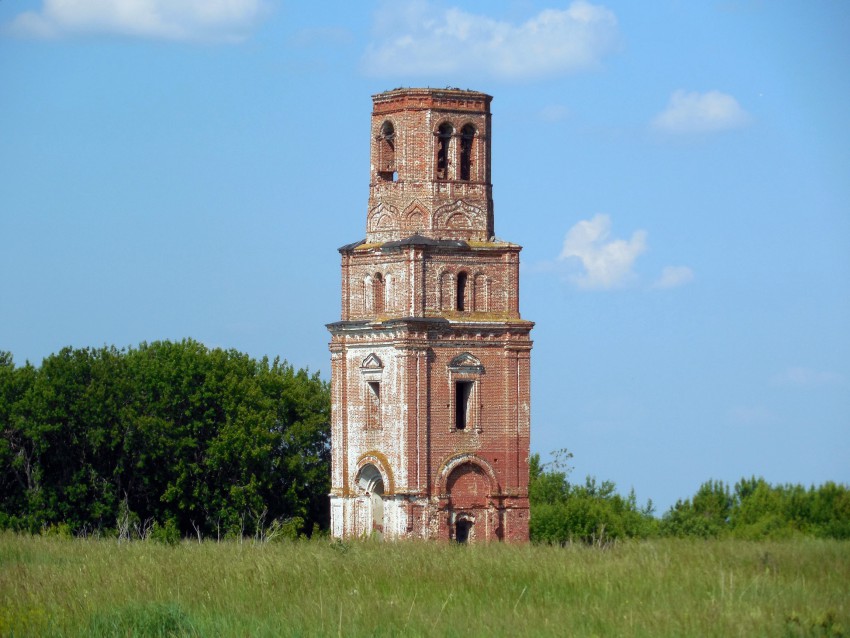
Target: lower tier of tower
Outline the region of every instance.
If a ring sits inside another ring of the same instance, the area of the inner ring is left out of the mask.
[[[514,498],[507,502],[488,502],[456,504],[446,499],[417,497],[410,495],[385,496],[365,491],[348,497],[331,496],[331,532],[334,537],[344,539],[378,538],[384,540],[413,539],[465,542],[528,542],[529,511],[527,498]]]
[[[332,467],[331,492],[333,535],[346,538],[377,534],[387,538],[409,538],[514,542],[528,539],[528,471],[530,432],[530,322],[461,322],[426,318],[369,322],[340,322],[329,326],[332,335],[331,428]]]

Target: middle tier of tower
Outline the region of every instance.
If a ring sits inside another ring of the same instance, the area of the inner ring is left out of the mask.
[[[361,242],[341,248],[342,266],[341,321],[382,321],[399,318],[440,318],[462,322],[519,320],[519,258],[520,246],[505,242],[475,242],[436,240],[416,235],[399,241],[376,244]]]

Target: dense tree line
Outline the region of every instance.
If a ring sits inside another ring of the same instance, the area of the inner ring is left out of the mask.
[[[661,533],[673,536],[718,537],[729,536],[745,539],[782,538],[804,535],[825,538],[850,539],[850,488],[830,482],[808,488],[798,485],[771,485],[761,478],[741,478],[732,489],[721,481],[709,481],[700,486],[693,498],[678,501],[664,516],[661,522]]]
[[[135,348],[65,349],[45,359],[39,368],[28,364],[16,367],[9,353],[0,352],[0,527],[32,532],[61,529],[75,534],[108,533],[169,538],[311,533],[314,528],[327,529],[330,462],[328,383],[277,359],[258,361],[232,350],[209,349],[196,341],[156,342]],[[830,483],[808,489],[798,485],[773,486],[759,478],[742,479],[732,487],[718,481],[706,481],[692,498],[679,501],[658,520],[651,501],[639,507],[634,492],[623,498],[611,481],[570,482],[569,452],[561,450],[545,465],[536,453],[530,460],[531,539],[551,543],[580,542],[602,544],[618,539],[663,536],[761,538],[783,538],[801,535],[850,539],[850,487]]]
[[[640,508],[633,491],[625,498],[618,494],[613,483],[588,477],[584,483],[570,483],[568,461],[573,456],[565,450],[554,453],[553,462],[543,464],[538,454],[532,455],[530,467],[531,536],[533,540],[550,543],[582,542],[592,544],[604,544],[620,538],[644,538],[660,536],[711,538],[726,537],[756,540],[809,536],[850,540],[850,488],[830,482],[808,489],[798,485],[771,485],[761,478],[742,479],[732,488],[719,481],[706,481],[691,499],[680,500],[659,519],[654,517],[651,500]]]
[[[275,359],[258,361],[232,350],[210,349],[195,341],[145,343],[136,348],[66,349],[45,359],[39,369],[29,364],[16,368],[9,353],[0,352],[0,528],[36,531],[60,525],[74,533],[106,531],[140,535],[165,530],[171,534],[210,537],[259,533],[284,528],[310,533],[314,525],[328,526],[330,388],[319,377]]]

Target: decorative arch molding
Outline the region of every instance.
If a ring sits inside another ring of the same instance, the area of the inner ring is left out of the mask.
[[[375,217],[374,220],[374,230],[390,230],[395,229],[396,224],[394,220],[391,215],[386,214],[382,214]]]
[[[351,485],[356,485],[361,472],[366,465],[373,465],[380,473],[383,481],[384,489],[384,496],[390,496],[395,495],[395,487],[394,476],[389,462],[385,455],[375,449],[365,452],[358,460]]]
[[[408,230],[428,230],[430,222],[430,215],[426,206],[416,199],[410,205],[405,208],[401,216],[403,223]]]
[[[468,452],[455,455],[446,460],[441,466],[437,473],[436,490],[441,499],[448,499],[449,495],[447,489],[449,479],[454,471],[467,463],[476,466],[483,471],[488,480],[490,491],[489,497],[492,498],[500,494],[501,490],[495,473],[490,464],[473,453]]]
[[[397,208],[391,205],[380,203],[371,210],[367,217],[367,228],[369,232],[383,231],[396,229],[398,225],[398,212]]]
[[[445,226],[450,229],[463,230],[472,229],[474,225],[471,218],[467,215],[463,213],[454,213],[445,220]]]
[[[433,228],[460,229],[468,229],[485,227],[487,219],[486,212],[478,207],[461,200],[458,200],[452,203],[444,205],[440,207],[434,212],[433,219]]]

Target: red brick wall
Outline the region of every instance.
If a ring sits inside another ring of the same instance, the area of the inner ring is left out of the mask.
[[[518,306],[520,246],[494,240],[490,175],[490,97],[476,92],[454,90],[402,89],[373,96],[371,155],[372,171],[365,241],[342,248],[341,321],[328,325],[332,335],[332,533],[347,537],[369,527],[365,518],[369,503],[356,477],[366,462],[376,466],[383,477],[384,535],[452,539],[461,525],[471,525],[470,540],[525,541],[528,537],[528,468],[530,417],[530,322],[521,319]],[[452,128],[447,176],[437,178],[437,128],[448,122]],[[469,123],[475,128],[469,180],[460,179],[460,130]],[[457,429],[458,382],[467,384],[466,428]],[[388,173],[386,123],[391,122],[395,174]],[[376,404],[375,389],[380,387],[380,401]]]
[[[492,192],[490,181],[490,96],[481,93],[453,90],[408,89],[387,92],[373,97],[374,103],[371,127],[371,176],[367,233],[367,242],[381,242],[401,239],[418,232],[437,238],[462,238],[485,241],[493,237]],[[472,146],[470,179],[460,180],[460,150],[461,129],[470,124],[475,130]],[[449,124],[453,133],[449,142],[447,175],[441,179],[437,177],[437,137],[439,126]],[[394,134],[395,181],[388,180],[382,159],[386,155],[383,132],[386,122],[392,123]]]

